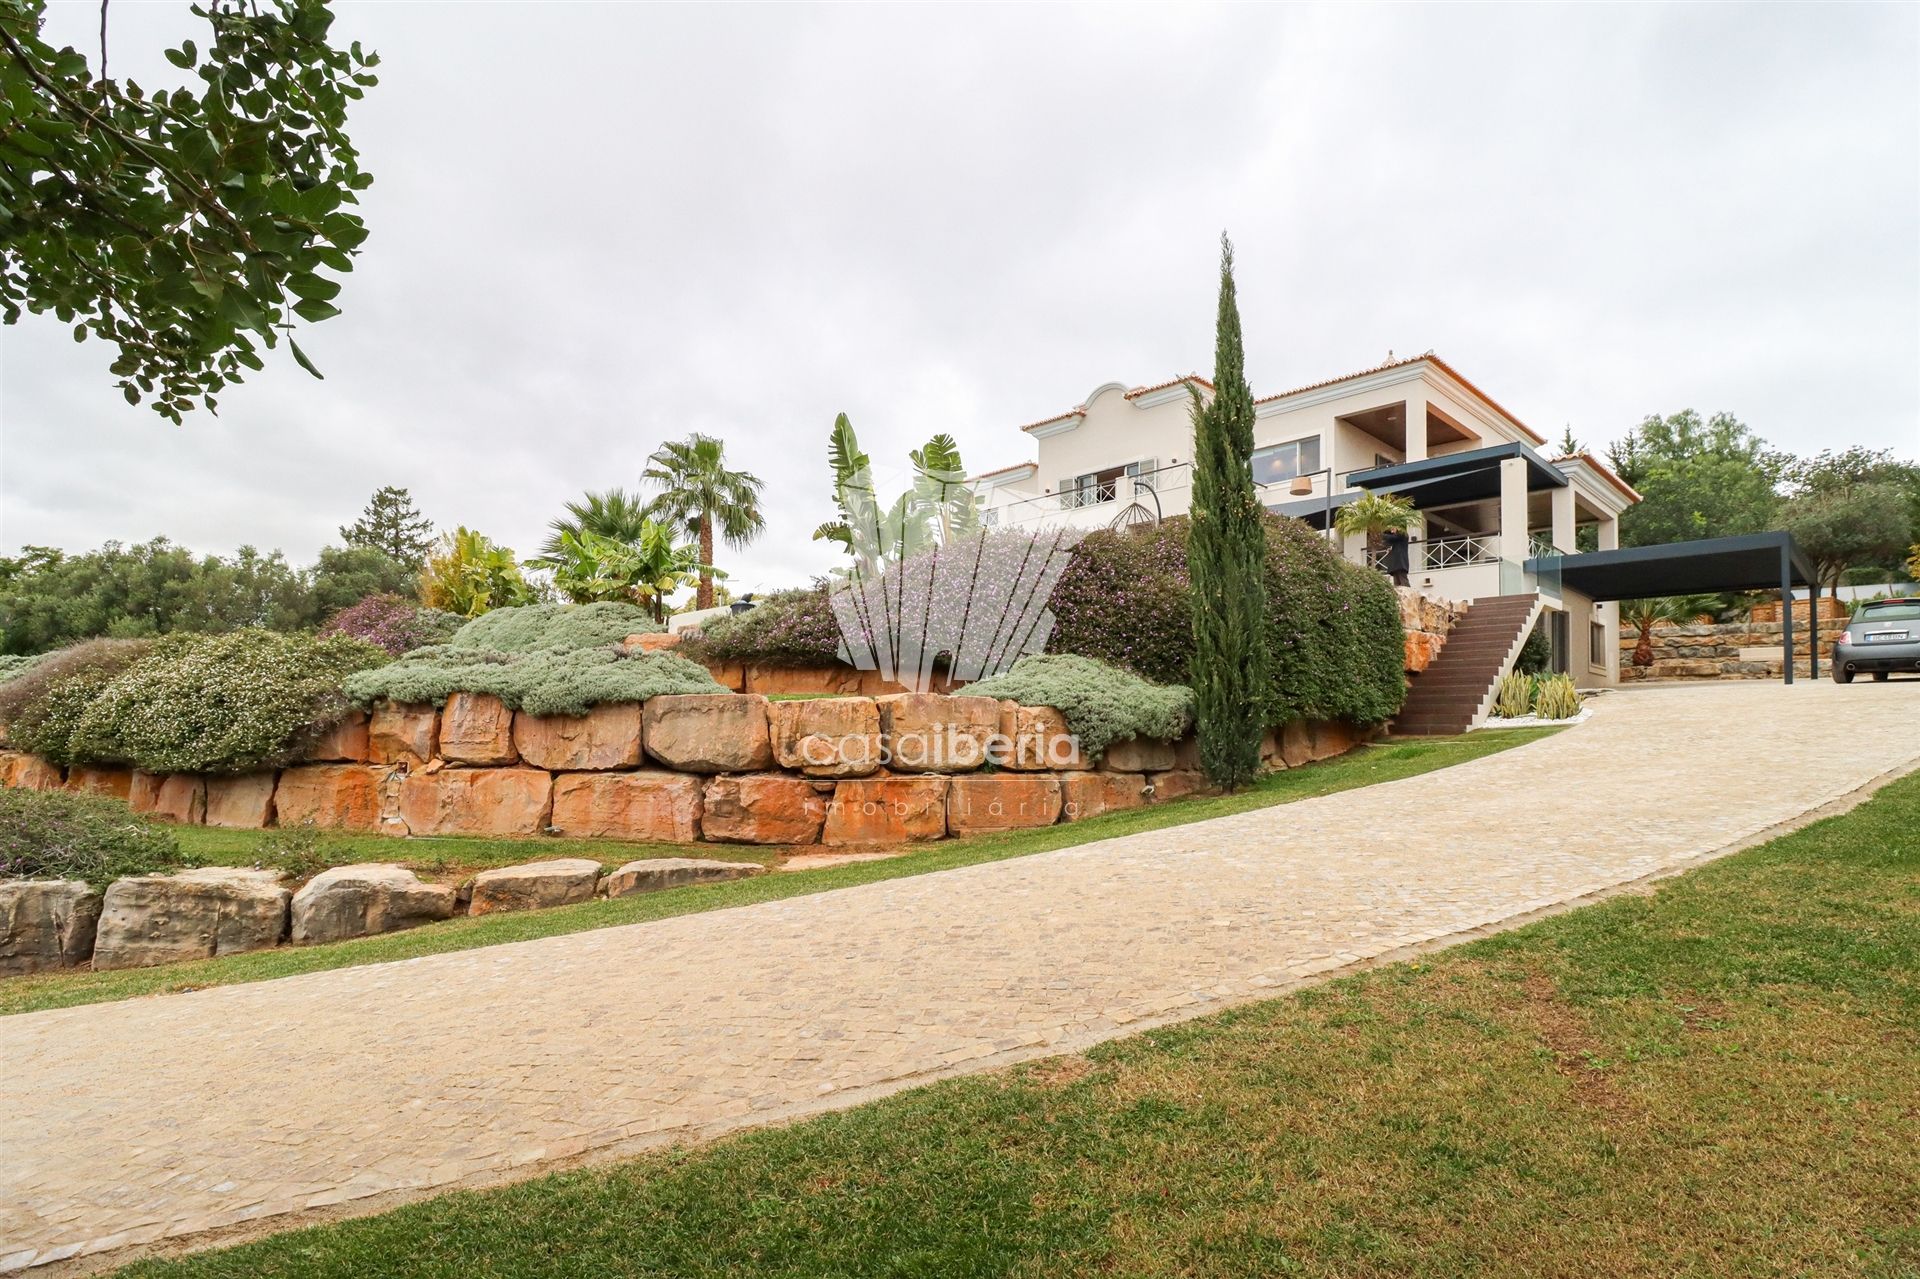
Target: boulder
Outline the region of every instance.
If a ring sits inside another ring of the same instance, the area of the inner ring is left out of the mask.
[[[659,858],[632,861],[609,873],[600,881],[599,892],[606,897],[615,898],[705,883],[726,881],[763,873],[765,868],[757,863],[743,863],[691,858]]]
[[[356,764],[316,764],[288,768],[281,771],[275,788],[273,803],[276,823],[284,828],[309,825],[323,829],[374,830],[379,826],[382,811],[380,787],[391,770],[387,767]]]
[[[136,770],[131,773],[130,790],[128,800],[129,807],[136,813],[151,813],[158,800],[160,787],[165,779],[163,775]]]
[[[183,871],[174,875],[149,875],[119,879],[107,887],[95,942],[92,966],[97,970],[134,968],[269,948],[278,945],[285,934],[290,893],[281,883],[279,871],[211,867]]]
[[[1197,736],[1190,734],[1174,743],[1174,767],[1181,769],[1201,769],[1200,751]]]
[[[7,756],[4,784],[9,787],[36,790],[56,790],[62,788],[64,775],[61,768],[35,756],[23,753],[18,753]]]
[[[642,705],[630,702],[596,705],[584,716],[533,716],[522,712],[513,717],[513,741],[523,759],[529,764],[552,771],[601,770],[635,767],[642,759]]]
[[[878,769],[881,757],[880,717],[873,700],[862,696],[769,702],[768,709],[770,735],[777,764],[816,777],[850,777],[871,775]]]
[[[1408,631],[1404,637],[1404,669],[1409,672],[1419,672],[1427,670],[1443,648],[1443,637],[1428,632]]]
[[[563,858],[483,871],[472,880],[469,913],[475,915],[556,907],[591,900],[600,874],[599,863],[584,858]]]
[[[150,815],[158,819],[180,824],[197,825],[204,823],[207,804],[207,791],[205,778],[190,774],[170,774],[160,776],[157,790],[154,794]]]
[[[119,799],[124,802],[130,799],[132,776],[130,770],[76,765],[68,769],[64,787],[71,792]]]
[[[440,718],[438,747],[440,757],[453,762],[477,765],[503,765],[518,762],[514,738],[514,714],[497,696],[482,693],[456,692],[449,696]]]
[[[1313,721],[1310,726],[1310,738],[1312,757],[1316,760],[1336,757],[1352,749],[1361,740],[1353,726],[1342,721]]]
[[[453,886],[422,883],[413,871],[394,864],[345,865],[320,872],[296,893],[291,900],[291,940],[296,944],[316,944],[405,929],[452,917],[457,895]]]
[[[647,653],[673,649],[678,647],[683,638],[681,634],[670,632],[655,632],[627,636],[623,645],[630,650]]]
[[[713,842],[790,845],[818,843],[827,814],[828,800],[812,782],[781,774],[751,774],[716,778],[706,784],[702,822],[704,838]]]
[[[746,669],[743,663],[707,661],[702,663],[716,683],[735,693],[744,692],[746,687]]]
[[[1286,768],[1298,767],[1312,760],[1311,734],[1307,722],[1301,719],[1294,719],[1283,725],[1279,732],[1279,755]]]
[[[1047,707],[1027,707],[1012,701],[1002,701],[1000,733],[1004,740],[996,743],[1002,756],[997,762],[1001,768],[1019,771],[1052,771],[1084,770],[1091,767],[1060,711]]]
[[[369,732],[369,716],[365,711],[353,710],[322,731],[301,753],[302,760],[314,762],[367,762],[370,757]]]
[[[765,697],[725,693],[657,696],[646,701],[644,709],[644,743],[647,754],[671,768],[693,773],[761,772],[774,764]]]
[[[1141,773],[1098,771],[1060,773],[1062,816],[1067,821],[1082,820],[1109,812],[1141,807],[1148,802],[1147,778]]]
[[[836,784],[821,837],[824,844],[888,843],[942,839],[946,831],[946,801],[949,778],[937,775],[845,779]]]
[[[1176,765],[1174,744],[1170,741],[1134,737],[1110,743],[1101,759],[1101,767],[1115,772],[1141,772],[1171,769]]]
[[[580,838],[602,838],[687,843],[699,840],[703,784],[701,778],[660,770],[643,770],[634,772],[561,774],[554,779],[551,827],[556,835]]]
[[[46,881],[0,880],[0,976],[11,976],[75,966],[86,961],[92,953],[103,897],[81,881]]]
[[[862,672],[850,666],[808,667],[793,667],[766,665],[746,665],[744,687],[746,692],[761,695],[824,695],[847,696],[860,694],[863,686]]]
[[[1177,769],[1153,774],[1147,779],[1150,801],[1158,803],[1193,795],[1214,793],[1215,789],[1207,779],[1204,773],[1198,770]]]
[[[929,693],[898,693],[877,698],[886,764],[896,772],[968,772],[979,768],[986,760],[988,749],[1000,730],[1001,708],[997,698]]]
[[[206,780],[205,824],[211,826],[250,829],[260,829],[269,825],[273,816],[273,801],[276,789],[276,774],[270,771],[237,776],[210,778]]]
[[[512,767],[475,769],[455,768],[409,774],[400,785],[398,816],[408,832],[416,836],[524,836],[540,834],[547,827],[553,780],[547,772],[538,768]]]
[[[369,726],[369,759],[373,762],[419,767],[435,756],[438,713],[432,705],[384,703],[374,709]]]
[[[953,777],[947,803],[948,832],[954,836],[1052,825],[1060,818],[1063,803],[1061,781],[1054,774],[989,773]]]

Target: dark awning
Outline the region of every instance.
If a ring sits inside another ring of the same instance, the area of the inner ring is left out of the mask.
[[[1536,572],[1556,564],[1563,585],[1596,601],[1602,601],[1747,590],[1780,590],[1784,580],[1797,587],[1814,583],[1814,571],[1786,531],[1771,532],[1571,555],[1545,560],[1530,560],[1527,567]]]
[[[1410,462],[1377,467],[1347,475],[1350,485],[1378,493],[1394,493],[1410,499],[1420,510],[1500,497],[1500,462],[1516,457],[1526,461],[1528,491],[1566,487],[1570,481],[1529,446],[1515,442]]]
[[[1315,529],[1325,529],[1329,500],[1323,495],[1267,505],[1266,509],[1276,514],[1301,519]],[[1350,490],[1332,495],[1331,509],[1335,512],[1363,495],[1359,492]]]

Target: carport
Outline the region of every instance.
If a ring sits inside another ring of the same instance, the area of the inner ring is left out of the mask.
[[[1528,560],[1530,572],[1551,571],[1556,563],[1562,583],[1597,602],[1703,593],[1778,589],[1782,599],[1783,676],[1785,684],[1793,683],[1795,628],[1792,609],[1794,588],[1815,585],[1814,570],[1786,531],[1779,531]],[[1810,605],[1810,674],[1818,676],[1818,626]]]

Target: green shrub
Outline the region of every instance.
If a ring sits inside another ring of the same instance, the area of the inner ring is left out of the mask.
[[[23,674],[40,660],[39,655],[22,655],[0,654],[0,684]]]
[[[137,817],[120,801],[57,791],[48,792],[0,789],[0,877],[78,879],[100,888],[115,878],[176,868],[184,864],[173,832]]]
[[[71,752],[76,761],[122,763],[153,772],[242,773],[287,762],[310,736],[337,720],[349,706],[341,684],[348,675],[388,661],[388,654],[374,646],[342,635],[316,637],[249,629],[213,636],[173,636],[157,643],[151,652],[107,683],[86,707],[72,733]]]
[[[490,693],[510,707],[538,715],[582,714],[595,704],[644,701],[658,695],[726,692],[703,666],[672,653],[628,653],[617,646],[519,653],[457,648],[452,645],[419,649],[379,669],[362,671],[346,680],[347,695],[362,706],[384,698],[395,702],[443,704],[453,692]]]
[[[785,591],[770,596],[753,609],[709,622],[699,631],[689,634],[679,650],[695,660],[813,667],[840,664],[841,634],[825,586],[813,589]]]
[[[1267,652],[1272,679],[1264,719],[1274,725],[1298,718],[1381,723],[1397,712],[1405,694],[1403,629],[1393,588],[1384,575],[1342,559],[1323,537],[1296,519],[1266,517]],[[1052,597],[1056,626],[1047,643],[1048,653],[1075,653],[1109,662],[1162,684],[1187,680],[1193,652],[1184,518],[1136,531],[1100,531],[1082,540]]]
[[[1024,705],[1047,706],[1060,711],[1085,752],[1097,758],[1111,743],[1133,737],[1172,739],[1181,737],[1192,727],[1193,692],[1183,685],[1157,685],[1100,661],[1075,655],[1034,655],[1020,659],[1010,670],[965,687],[965,694],[1012,699]]]
[[[448,648],[506,653],[525,653],[586,648],[615,644],[632,634],[661,632],[664,628],[639,606],[614,601],[585,604],[536,604],[493,610],[465,623],[447,642]]]
[[[71,738],[79,722],[100,692],[124,671],[151,653],[154,641],[123,639],[92,639],[43,656],[32,667],[0,685],[0,723],[7,725],[7,737],[15,746],[59,765],[77,762]]]

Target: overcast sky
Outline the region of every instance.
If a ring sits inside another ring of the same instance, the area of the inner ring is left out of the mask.
[[[1542,433],[1604,443],[1652,412],[1731,410],[1774,445],[1804,452],[1859,443],[1920,457],[1920,8],[1913,5],[1281,8],[803,7],[387,3],[341,5],[335,33],[379,51],[381,79],[349,126],[376,181],[363,204],[372,234],[339,300],[347,313],[300,335],[325,382],[282,360],[179,428],[123,402],[106,370],[112,351],[40,316],[0,333],[0,549],[33,542],[78,549],[161,534],[206,552],[252,544],[308,560],[382,483],[406,486],[441,527],[465,522],[529,554],[562,502],[587,490],[632,484],[659,442],[705,430],[768,483],[768,533],[746,556],[722,555],[737,590],[801,581],[833,561],[809,531],[831,513],[824,440],[836,412],[847,411],[876,462],[894,464],[936,430],[954,433],[974,471],[1032,457],[1019,425],[1066,409],[1109,379],[1137,385],[1211,367],[1217,233],[1235,237],[1250,379],[1260,395],[1432,348]],[[155,87],[175,77],[157,51],[201,31],[184,4],[114,2],[111,65]],[[92,53],[97,6],[55,2],[53,34]]]

